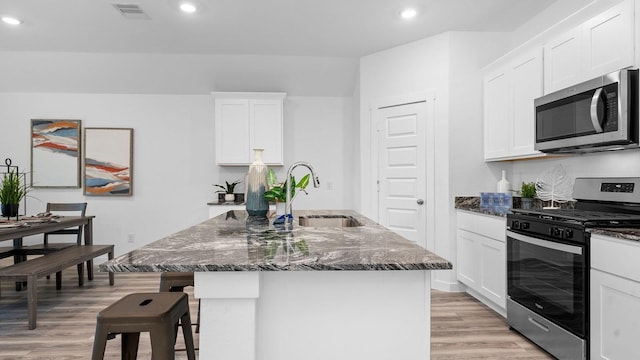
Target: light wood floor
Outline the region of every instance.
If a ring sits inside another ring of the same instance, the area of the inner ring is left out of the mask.
[[[106,273],[96,272],[93,282],[85,282],[85,287],[77,287],[77,275],[74,267],[63,272],[63,287],[61,291],[55,291],[55,279],[39,279],[38,319],[36,330],[27,330],[26,292],[16,292],[13,283],[3,280],[1,285],[0,306],[0,360],[41,359],[65,359],[90,360],[95,326],[95,316],[99,311],[128,293],[139,292],[157,292],[159,281],[159,274],[116,274],[115,286],[109,287]],[[432,360],[483,359],[552,359],[518,334],[509,330],[503,318],[464,293],[448,293],[432,291]],[[120,337],[108,342],[105,359],[120,359]],[[148,336],[142,334],[140,341],[139,359],[150,359],[150,348]],[[187,287],[191,300],[191,311],[194,321],[197,313],[197,303]],[[186,353],[178,351],[176,359],[186,359]],[[185,348],[179,339],[177,347]],[[196,347],[199,339],[196,333]]]

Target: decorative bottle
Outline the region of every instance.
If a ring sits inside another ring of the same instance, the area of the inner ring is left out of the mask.
[[[506,171],[502,169],[502,178],[497,184],[497,192],[500,193],[507,193],[509,192],[510,184],[508,180],[506,178]]]
[[[266,217],[269,208],[269,204],[263,197],[268,185],[267,180],[268,167],[263,162],[263,149],[254,149],[254,162],[250,165],[247,178],[246,210],[250,216],[259,216]]]

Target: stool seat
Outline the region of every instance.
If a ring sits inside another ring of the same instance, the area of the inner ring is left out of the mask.
[[[160,282],[160,292],[179,291],[183,291],[184,287],[189,286],[194,286],[194,272],[162,272]]]
[[[108,338],[114,334],[122,334],[122,359],[136,359],[140,332],[149,332],[152,346],[152,356],[154,360],[175,360],[174,346],[177,333],[177,324],[181,324],[189,360],[195,360],[195,351],[193,337],[191,330],[188,297],[185,293],[170,292],[162,293],[136,293],[127,295],[98,313],[92,360],[103,359]]]

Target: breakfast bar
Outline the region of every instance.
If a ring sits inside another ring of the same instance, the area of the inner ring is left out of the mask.
[[[389,359],[424,360],[430,358],[430,305],[431,271],[452,269],[451,263],[353,211],[295,211],[292,225],[273,225],[273,218],[249,218],[245,211],[231,211],[154,242],[100,265],[100,271],[127,272],[195,272],[195,297],[201,298],[200,359],[268,360],[317,359]]]

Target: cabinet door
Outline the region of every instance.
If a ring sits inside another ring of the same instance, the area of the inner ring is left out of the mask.
[[[590,275],[590,298],[591,302],[590,315],[591,322],[590,329],[591,334],[590,345],[590,359],[596,359],[617,360],[640,359],[640,346],[638,346],[638,334],[640,334],[640,283],[596,270],[591,270]]]
[[[250,133],[251,145],[250,149],[259,148],[264,149],[263,156],[264,163],[270,165],[283,165],[283,104],[281,100],[260,99],[260,100],[250,100]]]
[[[476,234],[463,230],[457,229],[457,262],[456,266],[457,270],[457,276],[459,281],[474,289],[478,288],[479,281],[478,277],[479,269],[479,248],[480,250],[479,239],[481,237]]]
[[[634,26],[633,22],[634,2],[630,0],[626,0],[583,24],[583,36],[584,42],[582,59],[584,63],[585,80],[599,76],[629,66],[633,66],[634,46]]]
[[[543,91],[543,68],[542,49],[537,49],[515,61],[511,67],[510,87],[511,103],[510,115],[511,119],[511,135],[512,142],[510,148],[511,155],[516,156],[539,154],[541,153],[534,150],[535,140],[535,116],[534,99],[541,96]]]
[[[250,148],[249,129],[250,125],[249,120],[249,101],[244,99],[217,99],[215,102],[215,122],[216,144],[216,158],[218,164],[227,164],[234,165],[250,163]]]
[[[545,94],[579,83],[582,79],[584,73],[581,56],[582,52],[582,27],[577,27],[572,30],[548,42],[544,47],[544,86]]]
[[[487,75],[484,82],[484,155],[485,159],[492,159],[505,157],[509,155],[509,83],[506,68],[501,70]]]
[[[502,308],[506,308],[506,243],[489,238],[483,237],[480,246],[480,292],[489,299],[497,304]]]

